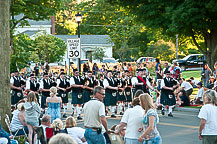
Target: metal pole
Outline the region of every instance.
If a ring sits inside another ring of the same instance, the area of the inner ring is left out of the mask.
[[[81,60],[79,57],[78,62],[79,73],[80,71],[81,73]],[[79,26],[80,22],[78,22],[78,38],[80,38],[80,27]],[[80,56],[81,58],[81,50],[80,52]]]
[[[70,58],[69,61],[69,65],[68,63],[69,69],[69,77],[70,75]]]
[[[178,59],[178,34],[176,34],[176,59]]]

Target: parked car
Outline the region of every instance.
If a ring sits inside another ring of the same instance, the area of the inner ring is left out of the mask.
[[[139,63],[148,62],[155,62],[156,59],[152,57],[141,57],[135,62]]]
[[[119,61],[114,59],[114,58],[103,58],[103,63],[117,63]]]
[[[202,69],[204,64],[206,61],[206,59],[204,55],[202,54],[193,54],[189,55],[185,57],[182,59],[177,60],[173,60],[173,62],[177,62],[178,63],[180,68],[183,70],[200,70]]]

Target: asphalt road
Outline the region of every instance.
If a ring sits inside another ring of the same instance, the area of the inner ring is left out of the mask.
[[[200,121],[198,117],[197,118],[198,112],[192,112],[174,111],[174,114],[173,112],[174,117],[168,117],[167,115],[163,116],[160,114],[160,110],[159,113],[159,115],[160,121],[157,126],[163,141],[163,144],[201,144],[201,142],[198,138],[198,130]],[[116,124],[118,124],[120,123],[121,115],[117,115],[117,118],[110,118],[108,115],[107,118],[109,129],[112,125]],[[78,120],[80,121],[77,121],[78,126],[83,127],[83,120]],[[67,113],[70,114],[70,113],[71,112]]]

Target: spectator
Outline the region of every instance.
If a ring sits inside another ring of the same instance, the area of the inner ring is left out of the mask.
[[[62,100],[61,97],[57,97],[56,94],[57,96],[57,88],[55,87],[51,87],[50,90],[50,97],[47,97],[46,102],[47,108],[48,106],[47,114],[51,116],[51,122],[57,118],[61,118],[61,114],[60,109],[62,104]]]
[[[124,71],[128,70],[127,65],[127,63],[125,61],[123,64],[123,69]]]
[[[94,63],[92,69],[94,75],[96,75],[98,73],[99,69],[96,63]]]
[[[203,89],[202,84],[200,81],[197,85],[198,89],[199,89],[196,97],[195,98],[195,104],[203,104],[203,100],[204,88]]]
[[[128,63],[128,70],[130,74],[131,77],[133,77],[133,70],[130,63]]]
[[[61,133],[62,133],[63,125],[62,121],[60,121],[62,120],[58,118],[54,120],[51,126],[54,130],[54,134]]]
[[[37,105],[37,100],[36,96],[34,92],[30,92],[27,97],[27,101],[24,105],[25,110],[26,114],[26,122],[28,129],[29,132],[28,137],[29,144],[32,144],[32,137],[34,130],[33,132],[33,127],[39,125],[39,120],[40,108],[38,104]],[[36,133],[35,133],[33,141],[34,141],[35,144],[36,140],[37,136]]]
[[[157,129],[156,124],[158,123],[159,119],[152,100],[151,96],[149,94],[145,93],[145,94],[140,95],[140,97],[139,97],[142,108],[145,109],[145,115],[142,121],[144,125],[144,130],[143,134],[139,137],[139,142],[143,142],[143,144],[151,144],[149,143],[156,144],[161,144],[162,142],[161,136],[160,135]]]
[[[199,136],[198,136],[201,141],[202,138],[202,143],[205,144],[216,144],[217,142],[217,93],[213,90],[207,90],[204,94],[204,103],[205,105],[201,108],[198,116],[201,120],[199,130]]]
[[[144,94],[143,90],[140,89],[136,91],[134,97],[135,98],[139,97],[141,94]]]
[[[188,96],[186,96],[186,92],[184,90],[180,90],[180,91],[177,98],[180,104],[180,106],[189,106],[190,104],[190,100]]]
[[[209,78],[212,72],[207,63],[205,63],[201,72],[201,77],[202,75],[201,79],[203,82],[204,87],[207,87],[209,82]]]
[[[166,77],[166,73],[169,69],[170,68],[167,62],[165,64],[164,62],[164,67],[163,71],[164,75],[163,78]]]
[[[105,65],[103,63],[101,70],[100,68],[100,73],[103,74],[105,74],[106,70]]]
[[[42,118],[40,127],[41,126],[43,128],[43,132],[45,140],[47,141],[46,134],[46,129],[47,127],[51,127],[51,117],[49,115],[44,115]]]
[[[160,64],[160,60],[157,58],[156,57],[156,62],[155,69],[156,75],[158,70],[158,65]],[[157,81],[157,74],[155,77],[155,81]]]
[[[214,67],[215,71],[214,69],[213,75],[216,80],[217,78],[217,62],[215,62]]]
[[[181,88],[183,91],[184,89],[186,93],[186,97],[187,95],[188,97],[192,94],[193,90],[193,89],[192,85],[188,82],[184,81],[185,80],[180,78],[179,81],[179,83],[181,84]]]
[[[71,116],[67,118],[66,121],[65,127],[68,134],[79,144],[87,144],[86,141],[86,139],[84,137],[85,130],[83,128],[77,127],[77,124],[74,118],[74,117]]]
[[[158,82],[158,81],[162,79],[163,77],[163,71],[160,64],[159,66],[158,64],[158,68],[156,72],[157,74],[157,84]]]
[[[28,63],[28,67],[26,67],[26,71],[28,78],[32,72],[31,63]]]
[[[14,135],[16,134],[17,136],[24,135],[24,132],[25,130],[25,134],[26,132],[28,135],[28,130],[25,118],[25,112],[24,103],[19,103],[17,107],[17,111],[16,109],[13,113],[13,115],[10,127],[12,134]],[[23,127],[24,129],[24,131],[23,131]]]
[[[15,140],[13,140],[13,137],[15,136],[11,135],[4,130],[1,126],[0,124],[0,144],[17,144],[19,143]]]
[[[105,91],[102,87],[98,86],[96,87],[95,87],[93,92],[94,96],[95,97],[86,103],[85,104],[83,109],[84,113],[84,125],[86,129],[85,130],[85,135],[84,133],[85,139],[86,139],[88,144],[105,144],[106,142],[104,137],[102,133],[102,124],[108,134],[110,132],[108,128],[107,123],[105,116],[105,107],[102,101],[104,101],[103,100],[105,96]]]
[[[39,67],[37,63],[36,64],[34,68],[35,73],[35,77],[36,75],[38,78],[39,72]]]
[[[87,73],[85,72],[89,71],[89,68],[87,64],[85,62],[83,65],[83,73]]]
[[[52,137],[49,142],[48,144],[77,144],[77,143],[73,138],[68,136],[68,134],[60,133],[62,134],[58,134]]]
[[[195,77],[190,77],[191,83],[193,87],[193,88],[197,88],[197,85],[200,81],[196,79],[193,78]]]
[[[49,73],[50,68],[48,64],[48,62],[46,62],[45,69],[46,72]]]
[[[132,103],[134,107],[126,110],[122,118],[118,129],[119,134],[125,126],[126,127],[125,138],[125,144],[142,144],[138,140],[142,133],[137,130],[143,126],[142,123],[141,119],[143,118],[144,112],[143,108],[140,105],[139,97],[135,97],[137,98],[134,98]]]

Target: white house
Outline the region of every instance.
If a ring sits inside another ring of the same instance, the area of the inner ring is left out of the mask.
[[[15,35],[20,33],[24,33],[28,35],[28,37],[29,35],[31,39],[34,39],[37,33],[47,32],[45,33],[50,34],[51,34],[52,25],[51,20],[37,21],[27,19],[28,23],[29,21],[29,26],[19,27],[19,24],[18,26],[15,30],[15,34],[14,32]],[[24,16],[21,14],[16,16],[15,15],[15,19],[19,19],[18,20],[22,18]]]

